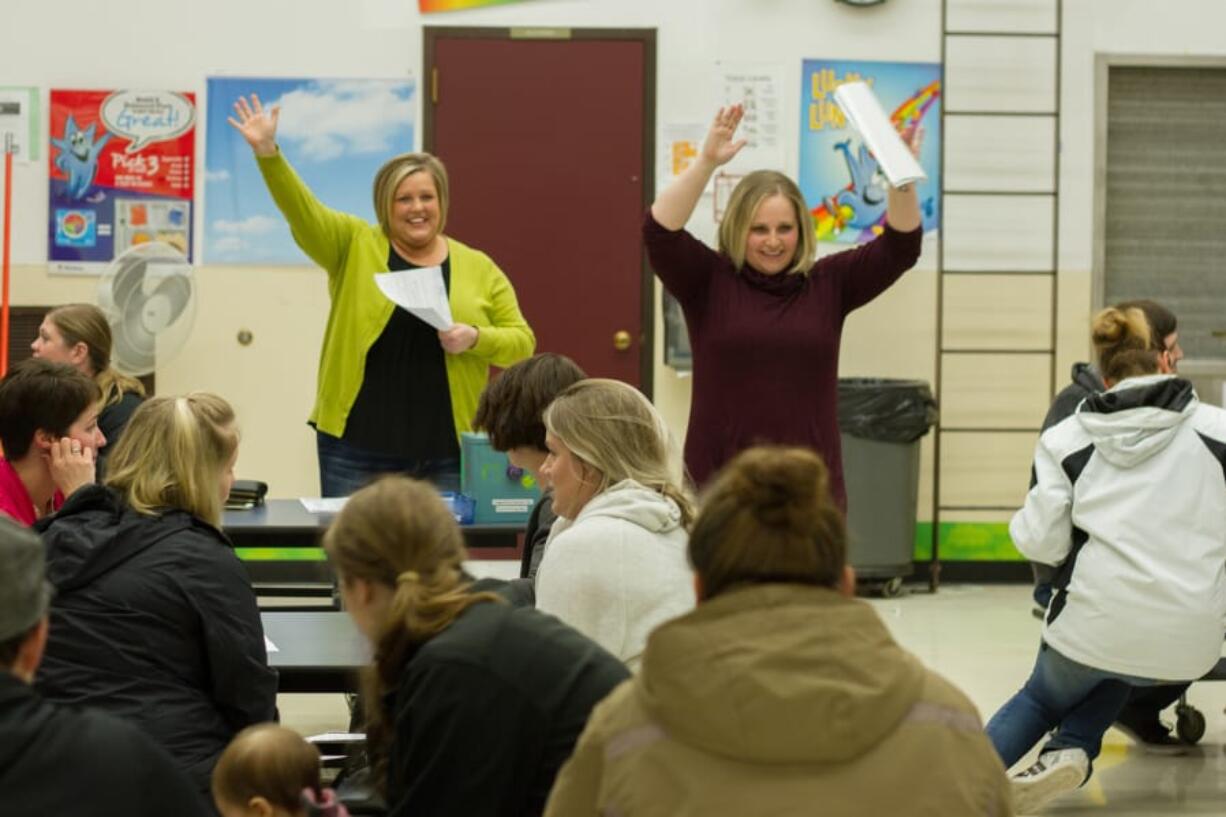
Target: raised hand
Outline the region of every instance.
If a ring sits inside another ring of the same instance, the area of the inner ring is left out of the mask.
[[[226,121],[242,135],[258,156],[270,156],[277,153],[276,132],[279,115],[279,106],[275,105],[265,110],[256,94],[252,94],[249,101],[241,96],[233,106],[237,117],[228,117]]]
[[[79,441],[66,437],[53,442],[49,450],[51,478],[55,486],[66,498],[78,489],[95,481],[95,467],[94,452],[92,448],[82,446]]]
[[[733,158],[747,143],[746,139],[734,140],[735,133],[743,116],[744,108],[740,103],[720,109],[716,115],[702,147],[702,157],[717,166],[725,164]]]

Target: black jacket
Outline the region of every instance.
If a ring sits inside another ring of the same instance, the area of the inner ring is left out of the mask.
[[[1041,430],[1046,430],[1074,413],[1082,401],[1088,396],[1107,390],[1096,367],[1088,363],[1080,362],[1074,364],[1071,371],[1071,383],[1057,394],[1044,419]]]
[[[47,575],[57,592],[52,602],[50,637],[36,686],[50,701],[93,706],[143,728],[204,790],[217,757],[237,731],[251,724],[275,719],[276,673],[268,667],[262,626],[249,576],[221,531],[183,511],[169,510],[158,516],[141,515],[129,509],[115,493],[99,486],[89,486],[74,493],[58,513],[36,523],[47,547]]]
[[[199,792],[163,751],[143,732],[107,715],[54,706],[41,699],[28,685],[9,673],[0,670],[0,785],[1,813],[16,815],[54,815],[58,817],[159,817],[170,813],[182,817],[203,817],[211,813]]]
[[[101,482],[110,452],[114,451],[121,434],[132,415],[145,399],[138,394],[128,391],[123,393],[119,401],[104,408],[98,415],[98,427],[106,439],[106,445],[97,451],[97,471],[98,481]]]
[[[552,508],[552,491],[545,491],[532,509],[525,531],[524,549],[521,559],[520,577],[534,580],[537,569],[543,556],[545,545],[553,524],[558,519]]]
[[[444,631],[416,649],[401,673],[399,687],[384,698],[385,715],[395,727],[388,758],[388,817],[412,815],[448,815],[516,817],[541,814],[559,768],[568,759],[593,707],[630,674],[619,660],[568,626],[534,609],[485,601],[471,606]]]

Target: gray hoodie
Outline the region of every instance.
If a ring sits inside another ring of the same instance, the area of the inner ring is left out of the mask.
[[[536,578],[537,607],[572,626],[636,669],[650,632],[661,623],[690,610],[695,604],[692,575],[685,555],[689,537],[681,522],[681,513],[674,501],[630,479],[615,484],[588,501],[573,521],[560,517],[554,524]]]

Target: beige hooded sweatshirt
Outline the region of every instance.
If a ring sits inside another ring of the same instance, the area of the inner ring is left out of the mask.
[[[771,583],[728,591],[656,630],[649,639],[640,675],[619,687],[595,709],[573,755],[559,775],[548,804],[546,816],[599,815],[606,817],[822,816],[973,815],[1004,817],[1012,813],[1007,777],[999,759],[982,730],[978,714],[966,696],[896,644],[871,606],[826,589]]]

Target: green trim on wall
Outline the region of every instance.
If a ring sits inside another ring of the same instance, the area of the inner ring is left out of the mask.
[[[940,555],[942,561],[983,561],[1016,562],[1024,560],[1011,541],[1008,530],[1008,523],[976,523],[950,522],[940,524]],[[932,522],[917,522],[914,556],[916,561],[930,561],[932,557]]]
[[[973,523],[951,522],[941,524],[941,557],[943,561],[995,561],[1010,562],[1025,561],[1015,548],[1009,536],[1007,523]],[[263,548],[235,548],[236,552],[241,559],[254,562],[283,561],[298,562],[327,561],[323,548],[287,548],[267,547]],[[931,561],[931,522],[919,522],[916,527],[914,557],[916,561]]]
[[[324,550],[318,547],[302,548],[287,547],[283,548],[274,547],[258,548],[239,547],[234,549],[239,558],[245,561],[289,561],[293,562],[326,561],[326,555]]]

